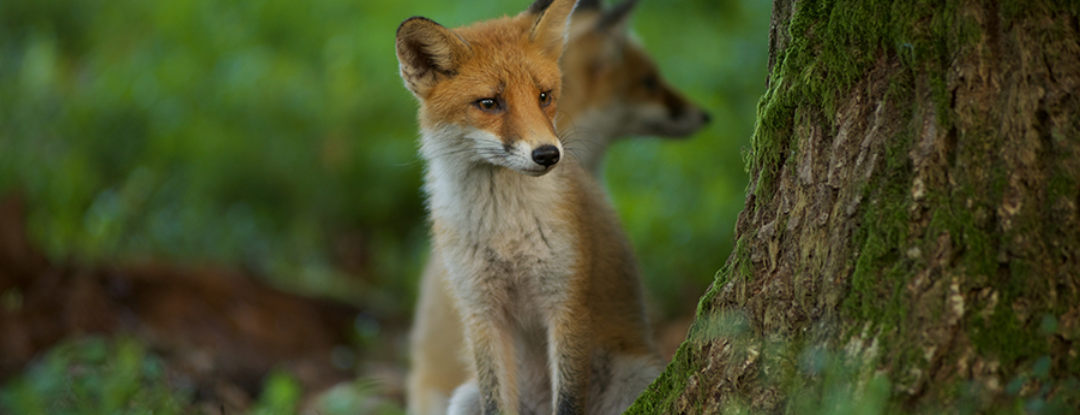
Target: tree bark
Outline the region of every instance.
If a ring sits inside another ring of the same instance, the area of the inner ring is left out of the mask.
[[[747,162],[751,177],[746,203],[737,223],[737,247],[700,303],[697,321],[670,366],[627,413],[763,413],[1025,412],[1075,413],[1080,406],[1080,125],[1080,2],[1043,0],[1011,1],[774,0],[767,90],[759,104],[757,125]]]

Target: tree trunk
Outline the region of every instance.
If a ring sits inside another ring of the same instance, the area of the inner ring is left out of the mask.
[[[774,0],[769,76],[747,162],[751,176],[745,208],[737,220],[737,248],[699,305],[698,320],[670,366],[628,413],[763,413],[997,412],[1075,413],[1080,406],[1080,116],[1080,2],[1072,0],[902,1],[876,0]]]

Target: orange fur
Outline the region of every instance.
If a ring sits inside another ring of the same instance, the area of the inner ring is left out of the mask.
[[[622,412],[659,371],[644,311],[640,282],[632,252],[599,186],[574,162],[560,161],[563,150],[554,125],[561,80],[558,60],[574,0],[540,0],[518,17],[498,19],[451,31],[423,17],[406,20],[398,30],[397,49],[403,80],[420,101],[421,153],[429,165],[424,187],[428,192],[435,252],[443,263],[453,304],[462,320],[474,380],[458,388],[450,400],[449,414],[538,413],[574,414]]]
[[[683,136],[702,127],[708,119],[707,115],[662,81],[655,66],[641,47],[627,36],[625,8],[621,11],[616,9],[602,14],[599,8],[575,11],[568,48],[561,61],[565,93],[559,102],[559,121],[564,135],[576,128],[589,133],[588,142],[567,149],[590,171],[595,172],[608,143],[628,135],[656,134],[671,137]],[[412,366],[408,384],[408,407],[411,414],[423,415],[443,413],[446,400],[455,387],[467,379],[468,373],[462,324],[447,290],[446,271],[436,251],[422,275],[420,299],[412,335]],[[649,113],[650,107],[664,107],[665,111]],[[642,118],[638,124],[628,122],[627,117]],[[582,134],[578,134],[573,141],[582,141]],[[604,25],[614,21],[613,27]],[[622,12],[614,19],[610,16]]]

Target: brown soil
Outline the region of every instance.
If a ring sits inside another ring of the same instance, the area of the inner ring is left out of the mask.
[[[6,381],[58,342],[90,335],[130,334],[138,337],[166,362],[167,369],[194,387],[197,404],[203,407],[227,408],[230,413],[241,411],[261,389],[263,377],[274,368],[284,369],[298,379],[305,393],[310,395],[357,376],[352,367],[336,367],[331,358],[333,352],[352,351],[353,322],[361,310],[351,306],[289,294],[267,286],[245,272],[218,267],[183,267],[156,263],[122,266],[84,266],[50,261],[29,243],[25,230],[25,211],[20,197],[10,195],[0,199],[0,294],[19,301],[8,301],[0,310],[0,383]]]

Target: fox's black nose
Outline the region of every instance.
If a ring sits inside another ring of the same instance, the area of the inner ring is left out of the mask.
[[[711,115],[708,112],[702,111],[702,116],[704,124],[706,124],[710,123],[711,119]]]
[[[544,145],[532,151],[532,158],[536,163],[546,167],[549,167],[556,164],[560,158],[560,153],[557,147],[550,145]]]

